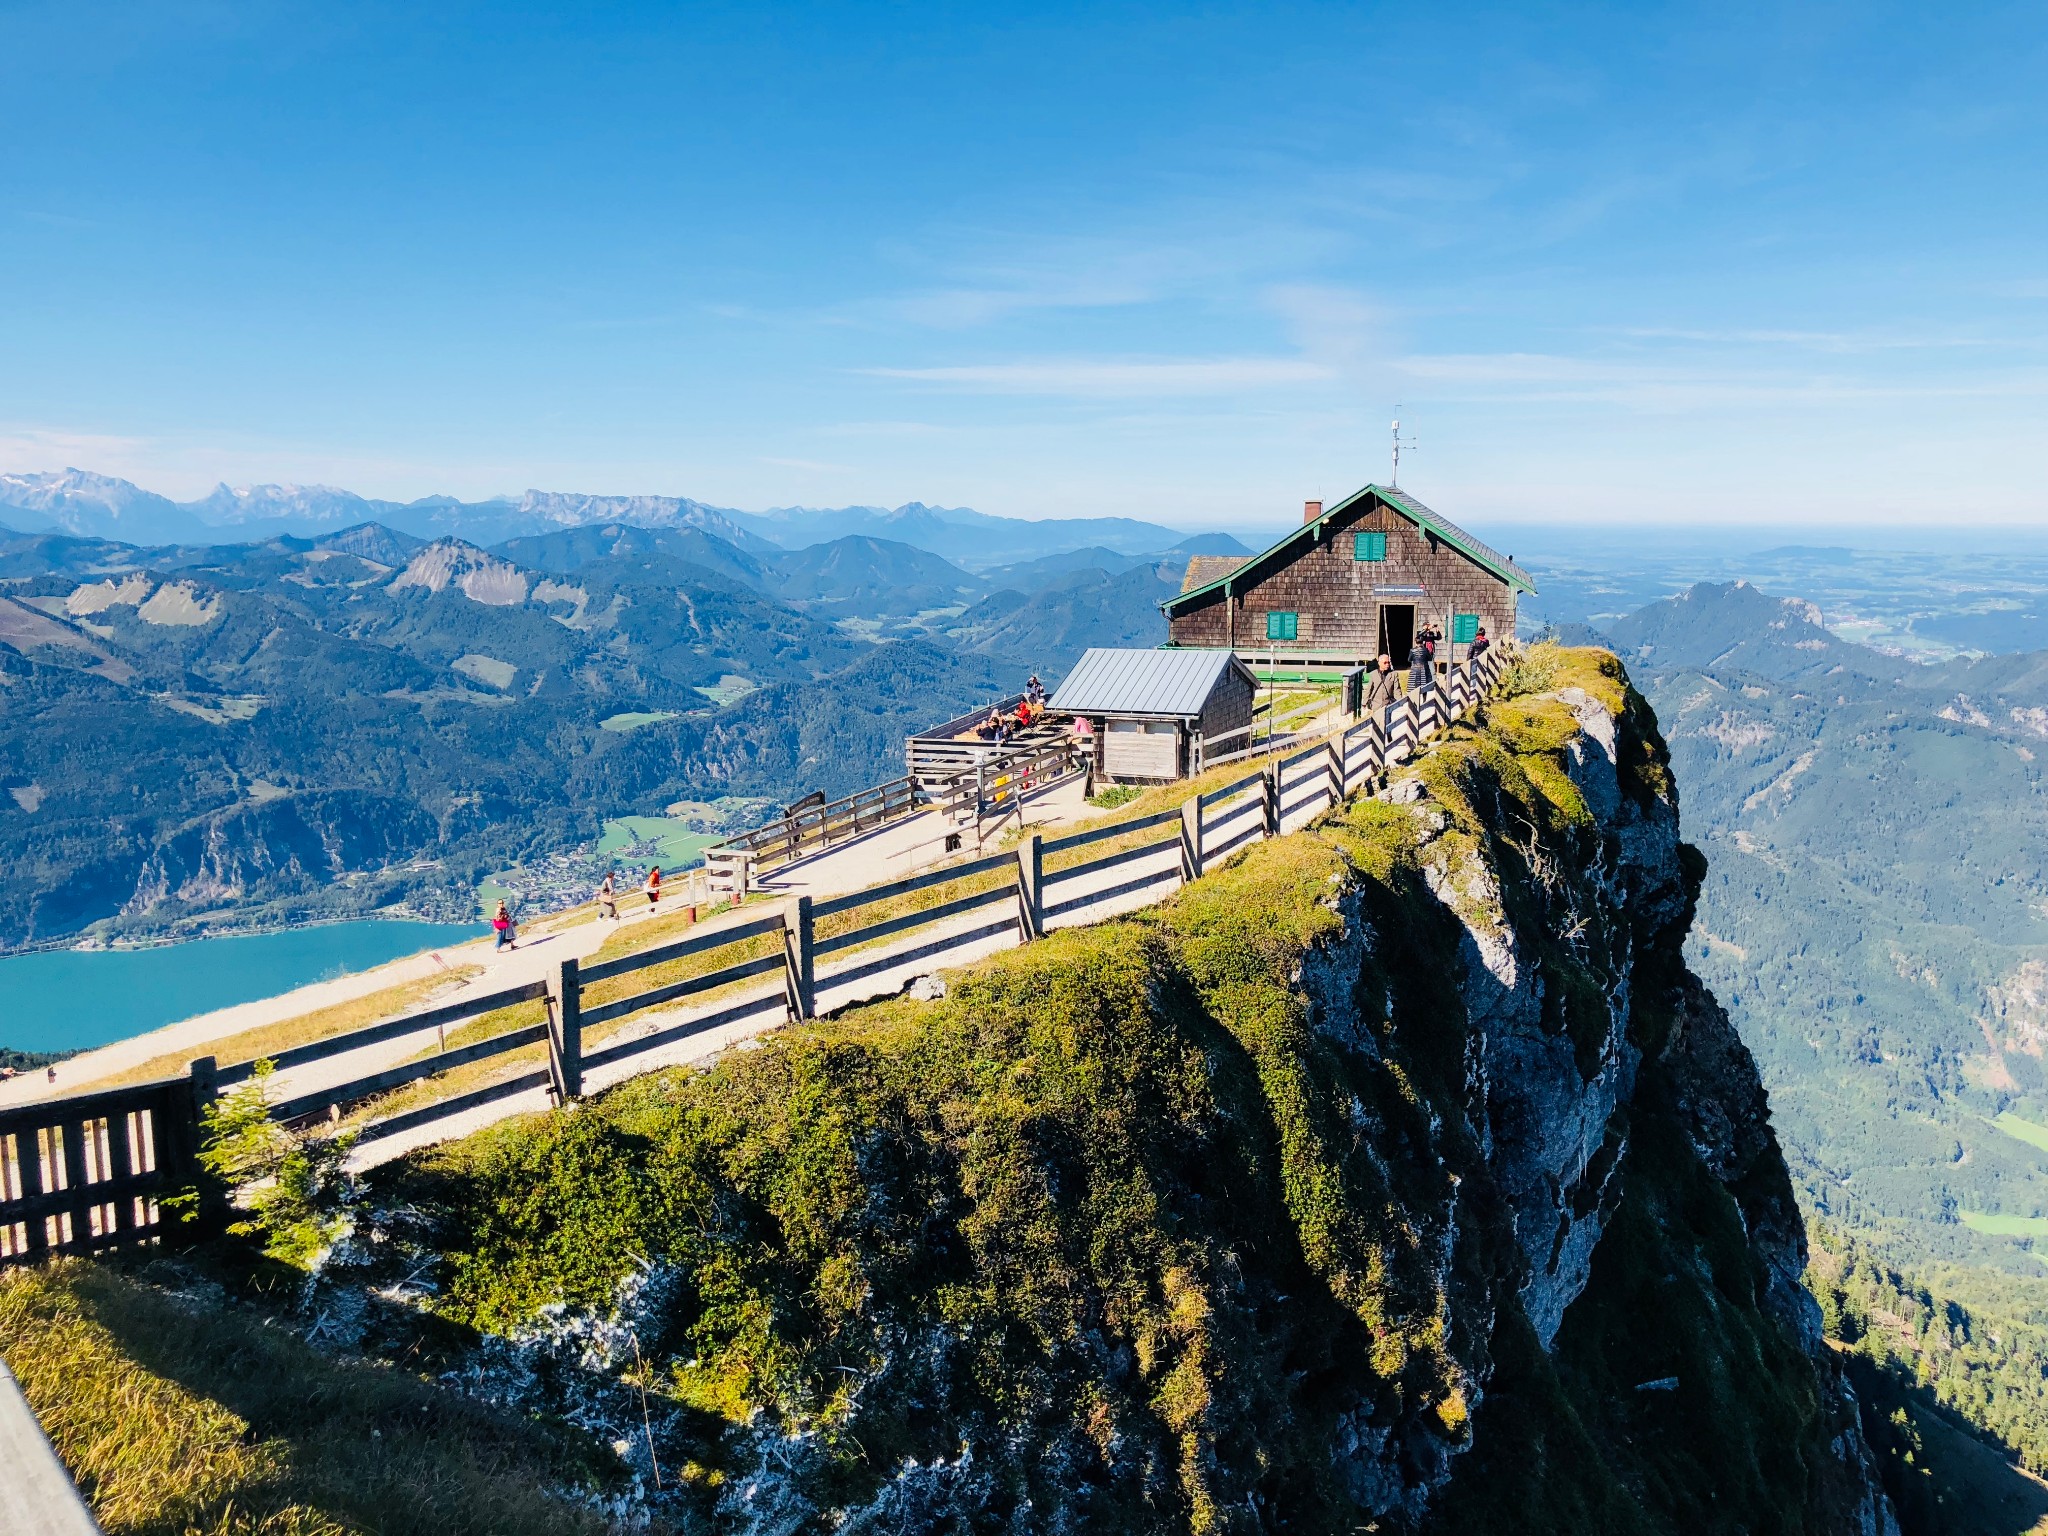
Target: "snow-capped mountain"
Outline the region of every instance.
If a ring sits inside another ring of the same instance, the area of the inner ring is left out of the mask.
[[[442,494],[402,503],[366,498],[340,487],[288,484],[218,485],[204,497],[181,504],[122,479],[73,468],[58,472],[0,474],[0,508],[22,508],[13,521],[0,510],[0,523],[33,533],[53,525],[66,533],[138,544],[240,544],[286,535],[317,538],[370,523],[423,540],[455,538],[480,546],[597,525],[619,524],[654,529],[697,529],[759,558],[852,536],[892,541],[933,553],[974,571],[1096,546],[1130,557],[1170,549],[1184,537],[1174,529],[1126,518],[1026,520],[911,502],[897,507],[776,508],[759,514],[712,506],[684,497],[527,491],[521,496],[467,502]]]
[[[0,474],[0,501],[43,515],[60,530],[76,535],[112,538],[134,543],[171,543],[204,536],[204,524],[188,510],[165,498],[122,479],[73,468],[57,472]]]
[[[616,522],[650,528],[695,527],[757,554],[771,552],[780,546],[756,530],[757,518],[749,514],[711,507],[687,498],[641,495],[609,496],[528,490],[517,506],[519,512],[562,528]]]
[[[311,528],[343,528],[386,517],[401,504],[369,500],[342,489],[320,485],[266,484],[232,487],[223,482],[204,498],[184,505],[204,522],[219,527],[289,523]]]

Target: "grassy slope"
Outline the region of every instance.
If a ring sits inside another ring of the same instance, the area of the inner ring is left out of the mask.
[[[1463,1119],[1464,1057],[1452,916],[1426,892],[1410,815],[1366,802],[1304,834],[1261,847],[1147,916],[1063,935],[961,972],[945,1001],[883,1003],[776,1039],[705,1072],[642,1078],[569,1116],[500,1129],[420,1160],[397,1191],[450,1212],[448,1314],[485,1330],[514,1327],[555,1302],[602,1310],[642,1260],[667,1265],[674,1290],[639,1326],[691,1477],[707,1507],[749,1462],[763,1423],[815,1437],[798,1496],[816,1509],[871,1499],[907,1458],[931,1465],[975,1445],[994,1483],[977,1494],[991,1513],[1054,1510],[1103,1529],[1231,1529],[1254,1507],[1309,1529],[1339,1528],[1357,1510],[1333,1475],[1329,1446],[1344,1413],[1463,1444],[1469,1409],[1465,1363],[1500,1358],[1478,1457],[1447,1520],[1513,1517],[1537,1529],[1804,1529],[1823,1455],[1810,1370],[1756,1302],[1761,1278],[1730,1199],[1681,1144],[1643,1137],[1619,1233],[1555,1365],[1535,1350],[1511,1301],[1487,1337],[1472,1336],[1477,1301],[1517,1262]],[[1583,855],[1587,816],[1558,756],[1572,721],[1554,701],[1498,706],[1491,729],[1455,732],[1423,764],[1436,801],[1454,814],[1448,850],[1485,849],[1528,904],[1498,830],[1533,825],[1556,854]],[[1295,977],[1305,954],[1342,928],[1328,898],[1354,888],[1380,941],[1356,994],[1374,1038],[1344,1041],[1312,1032]],[[1560,657],[1551,676],[1633,709],[1623,740],[1636,793],[1668,786],[1648,713],[1601,661]],[[1665,1434],[1640,1435],[1631,1388],[1674,1348],[1691,1351],[1697,1381]],[[1576,1035],[1587,975],[1524,924]],[[1463,1229],[1455,1270],[1437,1263],[1450,1212]],[[1696,1454],[1702,1443],[1743,1462],[1732,1478]],[[1674,1305],[1687,1322],[1681,1339],[1662,1329]]]
[[[411,1536],[516,1536],[603,1531],[605,1522],[557,1493],[598,1487],[613,1471],[573,1437],[476,1406],[389,1367],[335,1362],[249,1312],[181,1298],[112,1269],[73,1262],[0,1276],[0,1348],[47,1432],[88,1496],[107,1536]]]
[[[1639,1137],[1627,1205],[1554,1361],[1540,1354],[1512,1298],[1492,1309],[1521,1261],[1466,1120],[1466,1038],[1456,989],[1458,924],[1424,880],[1423,860],[1483,851],[1500,869],[1510,911],[1561,1001],[1557,1027],[1585,1031],[1573,958],[1544,937],[1529,871],[1502,828],[1567,861],[1585,858],[1592,833],[1557,753],[1571,728],[1561,705],[1535,699],[1497,708],[1486,731],[1455,730],[1420,770],[1451,822],[1426,851],[1411,813],[1369,801],[1244,856],[1152,913],[1056,937],[959,972],[942,1002],[894,1001],[781,1035],[699,1073],[656,1073],[564,1114],[508,1124],[385,1173],[383,1194],[441,1214],[443,1321],[509,1330],[560,1304],[603,1311],[650,1258],[663,1279],[632,1321],[669,1467],[682,1466],[701,1510],[753,1491],[761,1467],[782,1458],[795,1529],[816,1528],[822,1511],[892,1492],[898,1528],[918,1529],[908,1464],[977,1520],[1104,1530],[1348,1529],[1356,1514],[1331,1443],[1389,1429],[1426,1457],[1469,1442],[1472,1367],[1497,1366],[1441,1528],[1806,1530],[1817,1428],[1784,1338],[1756,1307],[1757,1276],[1726,1195],[1671,1138]],[[363,1393],[466,1415],[403,1373],[337,1366],[279,1335],[221,1318],[194,1325],[176,1302],[97,1271],[68,1270],[0,1287],[0,1347],[53,1414],[67,1391],[82,1406],[59,1438],[126,1530],[518,1529],[534,1483],[588,1476],[568,1443],[482,1417],[448,1429],[399,1477]],[[1349,891],[1375,938],[1353,991],[1355,1034],[1312,1029],[1298,968],[1345,928],[1332,899]],[[1633,1372],[1663,1371],[1670,1352],[1692,1350],[1706,1391],[1661,1435],[1631,1421]],[[1661,788],[1661,758],[1641,713],[1622,737],[1633,791]],[[1559,658],[1548,683],[1579,682],[1618,707],[1635,703],[1600,660]],[[1733,1476],[1703,1469],[1702,1445],[1741,1463]],[[401,1498],[407,1477],[436,1497]]]

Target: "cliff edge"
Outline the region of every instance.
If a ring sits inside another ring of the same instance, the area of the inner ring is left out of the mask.
[[[475,1331],[468,1390],[550,1409],[613,1440],[659,1520],[714,1531],[1754,1531],[1885,1534],[1896,1529],[1801,1277],[1804,1238],[1753,1061],[1681,957],[1703,861],[1680,840],[1676,791],[1653,716],[1611,655],[1536,652],[1518,685],[1397,773],[1389,791],[1245,854],[1147,914],[1053,937],[949,976],[942,995],[863,1007],[732,1054],[707,1072],[650,1075],[565,1114],[510,1125],[380,1173],[370,1210],[320,1283],[409,1276],[384,1304]]]

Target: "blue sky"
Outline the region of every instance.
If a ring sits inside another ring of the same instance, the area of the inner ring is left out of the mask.
[[[1190,527],[1257,524],[1383,475],[1395,406],[1419,443],[1403,482],[1467,521],[2048,521],[2048,19],[2038,6],[1106,7],[999,16],[997,7],[540,7],[0,4],[0,469],[95,467],[182,496],[224,480],[325,481],[388,497],[548,489],[683,494],[737,507],[921,500],[1023,516],[1129,513]]]

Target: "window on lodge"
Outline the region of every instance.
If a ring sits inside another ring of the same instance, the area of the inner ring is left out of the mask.
[[[1295,641],[1298,636],[1298,613],[1289,611],[1271,611],[1266,614],[1266,638],[1270,641]]]
[[[1387,534],[1383,531],[1376,532],[1362,531],[1354,534],[1354,561],[1373,563],[1384,562],[1387,557]]]
[[[1479,626],[1479,615],[1470,613],[1453,614],[1451,638],[1454,643],[1469,644],[1475,640]]]

